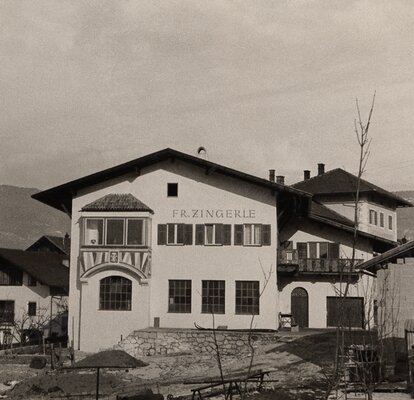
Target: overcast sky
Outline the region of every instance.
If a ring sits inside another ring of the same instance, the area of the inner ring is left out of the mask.
[[[327,171],[340,166],[354,173],[357,167],[357,145],[353,129],[355,97],[359,98],[365,119],[374,91],[378,93],[371,127],[372,149],[365,178],[390,190],[414,189],[414,72],[414,3],[410,1],[331,1],[258,0],[246,1],[155,1],[40,1],[0,0],[0,122],[0,184],[47,188],[167,147],[194,154],[199,145],[206,146],[209,160],[264,177],[272,167],[290,184],[302,179],[303,169],[311,169],[314,176],[317,162],[325,162]]]

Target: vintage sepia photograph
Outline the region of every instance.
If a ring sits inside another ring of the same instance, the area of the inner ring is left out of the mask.
[[[21,400],[95,399],[118,400],[397,400],[414,398],[414,112],[414,2],[403,0],[0,0],[0,399]]]

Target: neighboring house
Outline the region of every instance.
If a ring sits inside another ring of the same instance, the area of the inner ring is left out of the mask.
[[[414,292],[413,288],[414,278],[414,241],[410,241],[388,251],[362,264],[361,267],[375,273],[377,277],[376,306],[376,317],[380,332],[385,337],[394,337],[405,338],[404,326],[406,320],[414,320]]]
[[[351,219],[312,198],[312,194],[283,184],[281,177],[274,183],[274,174],[266,180],[196,157],[170,149],[166,149],[33,195],[35,199],[72,215],[70,271],[69,332],[76,333],[71,338],[78,349],[92,351],[111,346],[134,330],[148,327],[193,328],[195,324],[211,328],[213,311],[216,325],[224,325],[231,329],[247,329],[254,314],[254,329],[278,329],[280,313],[289,314],[296,308],[302,313],[295,316],[301,326],[328,327],[327,297],[334,297],[340,288],[340,275],[349,265],[350,250],[352,246],[353,224]],[[357,245],[357,258],[364,260],[371,258],[374,251],[392,248],[395,240],[361,231]],[[357,299],[348,308],[363,318],[364,285],[371,285],[372,279],[355,275],[350,293]],[[264,291],[266,280],[263,272],[272,274]],[[363,322],[358,320],[358,326],[362,328]]]
[[[45,235],[40,238],[27,248],[26,251],[49,252],[70,256],[70,237],[67,232],[64,237],[59,236]]]
[[[278,269],[281,309],[284,314],[292,313],[295,320],[300,326],[316,328],[334,327],[338,324],[340,308],[345,313],[346,325],[359,328],[374,324],[372,300],[376,288],[372,276],[360,268],[353,273],[349,293],[344,305],[340,305],[338,294],[344,286],[345,276],[350,269],[353,245],[355,196],[357,184],[357,177],[343,170],[337,169],[324,173],[324,164],[318,164],[318,176],[310,178],[310,171],[304,171],[304,181],[297,183],[293,187],[313,194],[309,212],[306,218],[291,215],[279,222],[280,247]],[[396,208],[412,206],[409,202],[364,180],[361,183],[359,210],[359,222],[354,258],[357,264],[370,259],[375,254],[381,253],[397,245],[396,238]]]
[[[14,249],[0,249],[0,344],[4,342],[10,334],[14,337],[14,341],[19,341],[19,333],[15,330],[48,328],[47,337],[54,334],[60,335],[67,330],[67,323],[63,313],[67,299],[69,278],[69,269],[63,265],[67,256],[50,253],[31,252]]]

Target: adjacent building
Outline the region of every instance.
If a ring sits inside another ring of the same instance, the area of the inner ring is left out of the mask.
[[[111,346],[134,330],[151,326],[175,328],[212,327],[213,315],[215,324],[234,329],[248,329],[254,314],[253,327],[257,329],[277,329],[284,316],[304,327],[326,327],[335,323],[337,306],[334,299],[342,288],[341,283],[350,265],[354,227],[353,219],[336,204],[347,200],[338,197],[334,206],[319,194],[301,187],[302,182],[292,187],[285,185],[281,176],[276,181],[272,170],[268,181],[209,161],[170,149],[166,149],[36,194],[34,198],[72,216],[70,266],[69,331],[76,348],[92,351]],[[387,250],[395,245],[394,236],[360,228],[355,257],[366,261],[377,251]],[[354,272],[350,295],[349,314],[357,313],[352,326],[365,326],[365,292],[373,278],[368,274]],[[409,204],[385,195],[382,199],[390,208]],[[330,172],[308,180],[314,182]],[[367,194],[367,204],[372,200]]]
[[[27,330],[29,336],[31,330],[47,330],[46,336],[59,335],[67,331],[67,303],[69,276],[69,270],[67,266],[67,257],[57,254],[25,251],[14,249],[0,249],[0,343],[19,341],[25,338],[21,335]]]

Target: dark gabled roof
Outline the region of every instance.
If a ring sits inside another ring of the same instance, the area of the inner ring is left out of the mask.
[[[32,244],[25,250],[28,251],[36,251],[35,249],[38,244],[39,246],[42,242],[46,242],[49,243],[57,249],[61,253],[66,255],[70,255],[70,237],[64,238],[66,237],[48,235],[44,235]]]
[[[26,251],[18,249],[8,249],[0,248],[0,265],[3,264],[16,268],[27,273],[43,284],[51,287],[68,288],[69,284],[69,268],[63,265],[63,260],[68,260],[67,256],[49,252],[38,252]]]
[[[326,206],[314,200],[313,199],[310,206],[309,217],[312,219],[317,219],[322,220],[326,220],[329,222],[336,222],[343,225],[347,226],[354,227],[354,222],[340,214],[330,209]]]
[[[233,169],[193,156],[169,148],[165,149],[133,160],[69,182],[32,195],[32,198],[64,212],[71,212],[72,202],[72,198],[78,190],[113,178],[132,173],[139,174],[141,169],[165,160],[171,159],[175,159],[183,161],[205,169],[207,173],[217,173],[231,177],[276,191],[290,193],[294,195],[309,198],[311,195],[298,189],[280,184]]]
[[[88,204],[82,208],[82,211],[143,211],[153,213],[153,210],[146,205],[134,196],[128,193],[129,194],[109,194],[93,202]]]
[[[297,189],[302,190],[315,195],[324,194],[356,193],[358,177],[340,168],[336,168],[325,173],[297,183],[291,186]],[[374,192],[397,202],[397,206],[412,207],[412,203],[382,188],[362,179],[361,178],[360,187],[360,192]]]
[[[373,258],[369,260],[358,266],[358,268],[363,269],[372,269],[373,267],[388,263],[397,258],[401,258],[403,256],[414,257],[414,241],[410,241],[389,250],[380,255]]]

